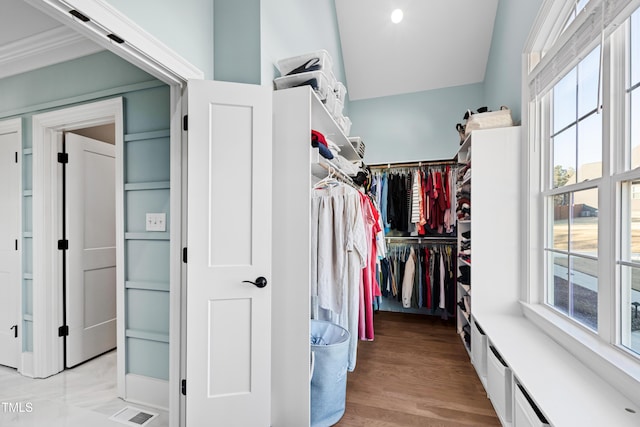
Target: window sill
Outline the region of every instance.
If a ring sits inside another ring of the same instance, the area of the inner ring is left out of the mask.
[[[587,329],[574,324],[550,308],[542,304],[531,304],[520,302],[525,317],[573,355],[585,365],[605,380],[637,405],[640,405],[640,361],[622,349],[604,342]]]

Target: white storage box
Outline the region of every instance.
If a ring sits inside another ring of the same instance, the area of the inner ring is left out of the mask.
[[[329,92],[324,102],[325,107],[329,113],[331,115],[335,118],[334,112],[336,108],[337,98],[333,92]]]
[[[282,59],[277,62],[277,67],[283,77],[295,71],[298,71],[294,74],[311,71],[324,71],[328,73],[332,68],[333,65],[332,60],[329,54],[326,50],[321,50],[293,57]]]
[[[351,121],[348,117],[344,116],[339,116],[341,117],[338,117],[337,121],[339,125],[342,129],[345,135],[348,137],[350,132],[351,125]]]
[[[487,368],[487,338],[485,333],[475,321],[472,322],[471,341],[471,360],[484,386],[486,384]]]
[[[334,109],[331,115],[335,118],[342,117],[343,115],[344,105],[343,101],[342,101],[336,97],[336,101],[334,105]],[[333,96],[335,97],[335,93]]]
[[[517,384],[515,392],[515,402],[514,427],[548,427],[549,425],[546,419],[534,403],[520,384]]]
[[[312,86],[321,100],[325,100],[329,91],[329,82],[327,76],[321,71],[312,71],[314,72],[309,72],[290,75],[277,78],[274,81],[277,90],[301,86],[306,84]]]
[[[334,90],[339,100],[340,100],[344,103],[346,96],[347,91],[345,85],[338,81],[334,87]]]
[[[360,158],[364,158],[365,152],[365,145],[361,137],[352,137],[348,138],[352,146],[356,152],[360,157]]]
[[[490,399],[499,418],[502,424],[510,423],[512,419],[512,411],[511,370],[502,359],[498,352],[493,346],[489,344],[487,354],[487,389]]]
[[[328,70],[324,72],[326,72],[329,82],[329,90],[333,92],[335,92],[335,86],[336,86],[338,82],[332,70]]]

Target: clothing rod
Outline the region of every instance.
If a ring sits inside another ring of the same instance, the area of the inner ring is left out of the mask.
[[[445,161],[421,161],[417,162],[395,163],[390,163],[370,164],[366,165],[372,169],[383,169],[398,168],[415,167],[430,166],[449,165],[454,166],[458,164],[455,160],[449,160]]]
[[[457,245],[457,237],[429,237],[407,236],[386,236],[387,243],[431,243],[444,244]]]

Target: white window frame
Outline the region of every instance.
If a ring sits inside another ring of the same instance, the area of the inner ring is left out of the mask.
[[[620,180],[629,178],[630,174],[619,174],[612,177],[611,171],[621,171],[623,154],[610,148],[609,142],[626,138],[626,121],[621,113],[625,111],[625,91],[605,91],[603,115],[603,176],[599,185],[599,268],[598,334],[545,304],[545,235],[549,218],[543,194],[548,179],[541,160],[549,157],[549,96],[543,96],[603,39],[603,84],[620,84],[625,82],[626,56],[619,38],[624,36],[621,31],[611,35],[640,4],[640,0],[591,0],[562,34],[563,26],[575,2],[564,0],[544,0],[525,46],[523,61],[522,120],[527,147],[522,158],[523,182],[523,199],[522,222],[525,226],[522,242],[522,289],[521,304],[524,315],[591,369],[613,384],[624,394],[638,402],[640,391],[640,360],[629,351],[620,346],[620,320],[616,314],[622,297],[619,291],[616,262],[620,246],[619,238],[612,242],[610,236],[620,236],[620,222],[613,219],[620,218]],[[592,29],[592,34],[585,39],[584,34]]]

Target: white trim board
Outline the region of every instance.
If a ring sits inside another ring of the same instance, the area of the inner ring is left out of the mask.
[[[22,375],[33,378],[34,377],[33,372],[33,352],[22,352],[20,360],[20,368],[18,371]]]
[[[184,85],[189,79],[200,79],[204,78],[204,73],[141,28],[105,1],[99,0],[24,0],[28,3],[77,31],[95,43],[109,50],[168,84]],[[69,14],[69,10],[77,10],[90,19],[86,23]],[[121,38],[125,42],[117,44],[107,37],[111,33]]]
[[[126,401],[141,404],[150,407],[164,410],[168,410],[170,405],[169,381],[133,374],[125,374],[125,383],[127,392]]]

